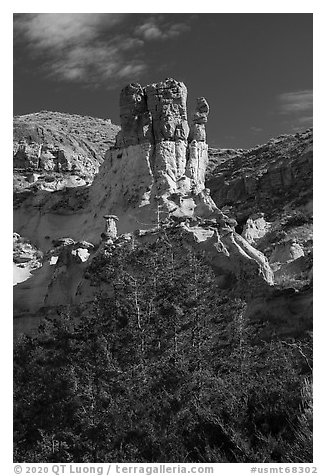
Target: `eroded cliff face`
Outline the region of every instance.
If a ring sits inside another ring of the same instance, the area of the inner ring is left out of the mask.
[[[292,135],[283,135],[249,150],[227,150],[228,154],[215,152],[208,169],[206,183],[216,204],[229,216],[237,220],[238,224],[235,230],[267,257],[274,272],[275,284],[284,287],[292,286],[298,290],[310,283],[312,274],[313,220],[313,130],[309,129]]]
[[[13,140],[14,193],[18,194],[24,191],[36,192],[35,190],[57,191],[67,187],[76,187],[85,185],[92,182],[94,176],[98,171],[100,165],[103,161],[107,148],[114,144],[115,138],[119,128],[108,119],[101,119],[48,111],[35,113],[14,117]]]
[[[105,252],[106,247],[115,246],[115,241],[139,243],[153,237],[163,229],[172,231],[176,226],[185,246],[203,252],[215,271],[218,281],[223,289],[231,288],[243,296],[263,291],[273,285],[273,273],[265,256],[234,231],[235,221],[229,218],[217,207],[204,183],[208,161],[208,147],[206,141],[205,125],[208,119],[209,107],[205,98],[199,98],[190,128],[187,119],[187,89],[183,83],[170,78],[162,82],[143,87],[138,84],[130,84],[122,90],[120,97],[121,127],[114,146],[106,153],[104,162],[90,187],[66,193],[66,199],[61,192],[37,194],[24,201],[23,206],[17,206],[15,225],[17,231],[33,239],[43,251],[49,252],[58,238],[65,236],[72,238],[72,244],[65,243],[56,262],[51,265],[48,254],[44,270],[47,284],[37,295],[37,304],[27,301],[20,295],[21,302],[27,302],[24,312],[38,307],[43,294],[43,306],[75,303],[93,299],[98,289],[91,289],[85,282],[86,265],[96,254]],[[119,237],[108,240],[103,217],[117,216]],[[76,244],[85,241],[95,245],[95,249],[87,250],[87,260],[79,262],[74,252]],[[29,285],[36,281],[43,281],[35,274]],[[18,296],[22,287],[15,290]],[[65,259],[72,254],[74,259]]]
[[[205,189],[204,183],[206,166],[208,161],[207,144],[202,140],[188,142],[189,127],[187,122],[186,103],[187,89],[182,83],[171,79],[164,82],[144,87],[132,84],[122,90],[120,99],[121,113],[121,131],[117,137],[115,147],[108,151],[100,171],[91,187],[82,186],[51,193],[56,187],[49,183],[39,189],[37,179],[32,193],[27,196],[21,194],[15,198],[14,226],[25,236],[31,236],[41,249],[48,249],[51,243],[45,236],[55,239],[61,236],[70,236],[77,241],[80,236],[95,243],[103,230],[102,215],[106,213],[117,213],[120,218],[119,228],[122,233],[134,230],[141,226],[150,227],[157,221],[156,214],[158,207],[163,217],[171,213],[192,216],[196,211],[208,215],[217,210]]]
[[[236,282],[240,280],[241,270],[250,269],[247,276],[256,282],[273,284],[273,274],[265,257],[253,248],[234,231],[233,222],[217,208],[205,186],[205,178],[208,161],[208,149],[205,130],[209,109],[207,101],[202,97],[197,100],[197,107],[193,117],[191,127],[188,126],[186,104],[187,90],[184,84],[171,79],[142,88],[139,84],[132,84],[123,89],[120,96],[121,118],[121,130],[118,135],[115,147],[108,151],[105,162],[90,191],[91,201],[98,203],[100,209],[104,205],[109,212],[119,216],[119,231],[128,232],[138,229],[148,229],[172,219],[190,220],[183,230],[185,236],[196,247],[205,248],[207,256],[224,277],[222,282],[229,281],[226,276],[232,275]],[[102,189],[105,183],[105,196],[95,195]],[[197,219],[211,219],[210,226],[202,222]]]
[[[36,269],[40,268],[42,265],[43,253],[38,250],[30,241],[25,239],[17,233],[13,233],[13,275],[14,285],[15,285],[26,280],[32,276],[31,272]]]
[[[302,209],[312,212],[313,146],[313,132],[311,128],[306,131],[290,135],[283,135],[270,140],[266,144],[260,145],[249,150],[240,150],[230,151],[228,160],[212,160],[206,180],[214,201],[219,207],[228,209],[231,214],[239,220],[246,219],[253,213],[265,213],[269,219],[279,216],[285,208]]]
[[[187,117],[187,87],[182,83],[170,78],[162,82],[144,87],[138,84],[131,84],[123,89],[120,96],[121,124],[121,130],[117,137],[115,148],[109,151],[107,155],[108,165],[116,173],[117,168],[121,169],[122,163],[129,168],[138,169],[145,179],[143,182],[144,190],[140,190],[140,201],[149,202],[151,196],[165,198],[173,193],[198,193],[204,189],[205,174],[208,161],[208,147],[206,143],[205,125],[209,109],[206,101],[203,97],[199,99],[190,135]],[[132,191],[132,197],[127,197],[126,200],[135,198]]]

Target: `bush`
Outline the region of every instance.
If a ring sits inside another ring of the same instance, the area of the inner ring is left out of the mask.
[[[308,214],[299,210],[300,211],[297,211],[292,215],[284,220],[283,225],[286,229],[289,228],[300,226],[308,223],[312,223],[312,217]]]

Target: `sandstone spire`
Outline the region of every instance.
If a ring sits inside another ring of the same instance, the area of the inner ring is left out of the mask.
[[[184,234],[192,241],[203,247],[208,257],[210,253],[218,268],[230,269],[237,275],[243,273],[243,267],[260,281],[272,283],[273,277],[266,258],[235,233],[231,220],[220,211],[211,198],[209,189],[205,188],[205,175],[208,162],[208,148],[205,129],[209,112],[209,105],[204,97],[198,98],[190,130],[187,119],[187,87],[181,82],[169,78],[164,81],[143,87],[138,84],[130,84],[123,89],[120,96],[121,129],[114,148],[108,151],[102,170],[94,182],[93,190],[102,188],[96,181],[101,180],[106,190],[106,194],[101,203],[105,204],[106,209],[119,215],[121,233],[141,228],[157,229],[157,212],[159,208],[160,221],[179,220],[184,223]],[[213,230],[207,229],[201,225],[187,227],[186,222],[188,218],[197,224],[206,219],[214,223]]]
[[[106,253],[108,244],[117,246],[137,240],[149,240],[168,229],[176,233],[186,246],[203,253],[214,269],[220,286],[224,288],[236,286],[239,293],[250,293],[273,283],[273,273],[265,256],[234,231],[235,221],[227,217],[216,205],[210,196],[210,191],[205,186],[205,174],[208,161],[208,146],[206,142],[205,129],[209,108],[205,98],[198,98],[190,133],[187,118],[187,89],[183,83],[170,79],[144,87],[133,82],[121,91],[120,100],[121,130],[113,147],[107,151],[104,161],[86,195],[69,195],[75,210],[65,221],[60,215],[60,228],[55,214],[50,215],[43,207],[43,213],[33,221],[37,223],[38,237],[44,240],[44,230],[55,239],[65,235],[72,237],[72,242],[64,240],[62,253],[55,249],[56,264],[51,262],[41,268],[43,274],[37,275],[28,282],[35,288],[35,295],[31,301],[29,290],[17,289],[17,298],[25,310],[26,302],[33,313],[39,306],[76,302],[85,302],[93,298],[98,289],[83,274],[93,256],[98,252]],[[101,235],[102,243],[94,253],[89,242],[98,243]],[[38,279],[44,282],[43,291],[39,291]],[[119,237],[115,226],[119,216]],[[103,215],[105,220],[105,228],[103,231]],[[84,206],[80,198],[85,200]]]
[[[208,147],[205,141],[205,126],[209,109],[207,102],[203,97],[198,99],[190,138],[187,117],[187,88],[183,83],[169,77],[164,81],[148,85],[144,87],[137,83],[130,84],[121,91],[120,104],[121,130],[118,135],[114,149],[109,152],[109,163],[115,171],[116,166],[124,177],[119,176],[119,181],[114,186],[113,195],[120,194],[118,202],[130,200],[132,194],[132,201],[137,203],[137,194],[139,203],[143,205],[151,203],[153,196],[162,198],[169,210],[175,209],[175,205],[171,206],[171,194],[175,193],[183,195],[192,193],[196,196],[205,189],[205,174],[208,161]],[[211,213],[216,207],[206,192],[204,200]],[[140,183],[134,183],[139,170],[141,177]],[[189,213],[193,216],[195,205],[189,208]],[[132,176],[133,184],[126,184]],[[177,206],[177,214],[180,204],[180,200]],[[134,190],[138,184],[138,192]]]
[[[119,219],[116,215],[104,215],[103,217],[105,220],[105,230],[101,235],[102,240],[108,242],[108,241],[112,242],[116,239],[118,234],[117,231],[117,224],[116,224]]]
[[[127,147],[131,145],[136,145],[145,141],[146,140],[151,140],[151,118],[147,107],[145,91],[139,83],[132,83],[123,88],[120,94],[120,108],[121,130],[117,135],[116,144],[117,147]]]
[[[171,141],[182,140],[186,141],[189,133],[189,128],[187,120],[187,109],[186,105],[187,97],[187,89],[184,83],[169,78],[164,81],[146,86],[147,102],[149,111],[152,117],[154,138],[155,142],[159,142],[165,140]]]
[[[206,134],[205,125],[207,122],[207,117],[209,113],[209,105],[204,97],[199,97],[201,98],[197,98],[196,110],[193,116],[192,123],[189,134],[188,141],[190,142],[194,140],[199,141],[206,142]]]

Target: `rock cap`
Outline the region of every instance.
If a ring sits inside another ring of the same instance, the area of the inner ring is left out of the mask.
[[[115,221],[119,221],[119,219],[116,215],[106,214],[107,215],[103,215],[103,218],[107,220],[112,219],[117,220]]]

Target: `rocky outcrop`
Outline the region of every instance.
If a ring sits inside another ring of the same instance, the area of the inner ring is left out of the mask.
[[[17,233],[13,233],[13,282],[14,286],[29,279],[32,275],[32,272],[42,266],[43,253],[39,250],[27,239],[21,236]]]
[[[96,242],[103,231],[102,216],[108,214],[118,215],[120,234],[156,225],[158,212],[161,220],[169,216],[215,216],[224,222],[228,219],[215,205],[205,187],[205,173],[208,160],[207,145],[204,141],[188,140],[188,127],[186,111],[187,90],[183,83],[170,79],[163,82],[143,87],[136,84],[131,84],[122,90],[120,98],[122,125],[114,147],[108,151],[100,171],[91,187],[87,191],[80,187],[80,193],[73,190],[55,194],[36,193],[24,200],[23,207],[19,201],[15,212],[15,226],[33,236],[42,248],[49,248],[44,236],[49,236],[53,239],[63,234],[67,234],[78,240],[81,233],[88,241]],[[57,227],[59,214],[61,227]],[[29,214],[29,221],[25,219]]]
[[[247,219],[247,221],[243,229],[242,235],[249,243],[253,245],[266,235],[270,227],[269,223],[265,221],[264,214],[260,212],[260,214],[253,215]]]
[[[193,116],[192,122],[188,139],[190,143],[193,140],[197,141],[206,142],[206,134],[205,125],[207,122],[207,117],[209,112],[209,108],[206,98],[202,97],[197,99],[197,104],[196,111]]]
[[[288,207],[295,209],[301,209],[312,212],[312,187],[313,133],[312,129],[291,135],[284,135],[249,150],[239,151],[234,151],[234,155],[230,154],[229,160],[217,161],[212,155],[212,160],[216,166],[210,166],[205,185],[210,188],[212,197],[218,207],[228,209],[229,213],[239,221],[246,221],[248,217],[254,213],[264,212],[268,220],[272,220],[279,215]]]
[[[237,220],[236,231],[267,256],[274,273],[275,284],[283,287],[293,286],[298,290],[311,281],[312,251],[312,206],[313,190],[312,186],[313,166],[313,136],[312,129],[291,135],[280,136],[250,150],[218,151],[211,151],[206,183],[216,204],[229,216]]]
[[[147,140],[151,140],[151,119],[146,102],[145,92],[141,85],[137,83],[131,83],[122,90],[120,96],[120,111],[121,129],[116,138],[116,147],[126,147],[139,144]]]
[[[189,131],[187,116],[186,102],[187,98],[187,90],[184,84],[173,79],[168,79],[163,82],[149,85],[144,88],[139,83],[132,83],[128,85],[121,91],[120,98],[120,107],[121,129],[117,137],[116,146],[120,148],[140,144],[147,141],[158,143],[164,141],[187,140]]]
[[[115,205],[124,201],[125,205],[137,203],[143,207],[148,204],[155,209],[159,200],[166,212],[176,214],[182,209],[183,215],[188,209],[188,214],[192,215],[197,205],[196,200],[205,204],[210,213],[216,208],[206,192],[200,196],[205,188],[205,174],[208,161],[207,146],[203,129],[207,120],[208,104],[204,98],[199,98],[194,119],[194,127],[200,126],[201,133],[189,135],[189,128],[187,120],[187,87],[181,82],[169,78],[162,82],[143,87],[138,84],[130,84],[123,89],[120,96],[121,122],[121,130],[117,137],[115,148],[108,152],[105,166],[108,170],[107,175],[117,176],[118,180],[112,179],[110,196],[119,195]],[[187,197],[187,207],[181,207],[181,196]],[[139,175],[139,180],[135,180],[134,171]]]
[[[123,89],[120,96],[121,130],[118,135],[115,146],[107,152],[105,161],[90,191],[90,201],[99,203],[104,213],[113,213],[119,216],[119,226],[122,232],[128,232],[144,226],[156,225],[158,209],[162,219],[171,215],[176,216],[212,215],[224,217],[214,204],[205,188],[205,174],[208,161],[207,145],[203,140],[199,141],[194,139],[189,143],[189,128],[187,120],[187,90],[184,84],[170,78],[162,82],[143,87],[138,84],[130,84]],[[105,195],[100,196],[99,191],[105,190]]]
[[[279,138],[249,151],[240,150],[208,150],[205,127],[210,109],[205,98],[199,98],[189,128],[187,120],[187,89],[183,83],[168,78],[162,82],[145,86],[130,84],[122,90],[120,98],[121,129],[94,179],[76,175],[82,182],[74,185],[68,158],[62,160],[61,168],[50,170],[59,158],[53,158],[61,146],[47,142],[46,153],[52,154],[41,170],[30,167],[23,172],[31,193],[15,200],[14,229],[30,239],[35,250],[42,250],[37,264],[14,288],[14,309],[17,328],[27,330],[39,323],[40,310],[65,305],[80,305],[93,301],[97,292],[108,291],[109,283],[97,276],[97,263],[102,263],[104,275],[110,250],[120,247],[139,247],[158,238],[183,245],[178,249],[198,252],[212,266],[221,294],[241,296],[247,303],[247,316],[258,321],[269,320],[282,333],[300,332],[310,326],[312,305],[312,230],[311,207],[312,131]],[[22,144],[19,154],[40,159],[45,150],[35,138],[33,132]],[[23,255],[26,251],[17,253],[15,266],[21,267],[34,261]],[[60,191],[62,176],[69,176],[71,187]]]
[[[38,310],[47,306],[72,304],[77,288],[81,280],[89,258],[94,252],[94,244],[84,241],[76,241],[70,238],[61,238],[53,241],[51,249],[43,255],[40,265],[34,268],[30,274],[25,280],[21,280],[14,288],[14,316],[18,318],[23,315],[34,315]]]
[[[249,218],[243,228],[242,236],[248,240],[268,258],[270,266],[274,273],[274,281],[276,286],[281,286],[282,288],[293,287],[298,290],[311,283],[312,279],[313,223],[312,218],[310,214],[288,209],[287,212],[282,213],[271,221],[266,222],[262,214],[255,214]]]
[[[233,231],[231,227],[208,226],[201,222],[199,225],[190,226],[186,224],[182,225],[183,236],[186,241],[191,244],[194,249],[204,251],[207,260],[213,268],[216,274],[219,285],[222,289],[234,288],[237,293],[247,298],[253,294],[262,292],[268,288],[267,284],[269,285],[273,284],[273,273],[266,257],[252,246],[243,238]]]
[[[47,255],[48,258],[52,259],[52,264],[57,264],[59,266],[64,266],[68,267],[74,264],[79,264],[85,262],[94,248],[93,244],[86,241],[75,241],[70,238],[62,238],[58,240],[53,240],[53,247]],[[55,263],[53,261],[54,256],[56,258]]]
[[[31,189],[31,184],[40,189],[51,191],[60,190],[66,186],[71,187],[81,186],[91,182],[104,158],[105,151],[113,144],[119,128],[112,124],[110,120],[99,119],[48,111],[14,117],[13,147],[14,189],[17,193]]]
[[[204,258],[212,267],[216,276],[216,280],[220,288],[231,290],[236,294],[247,298],[254,294],[265,292],[273,282],[273,273],[265,256],[240,236],[229,226],[222,227],[216,219],[189,218],[181,217],[177,219],[172,217],[169,221],[164,223],[158,228],[137,231],[134,236],[134,243],[141,245],[145,243],[152,242],[163,236],[172,243],[177,242],[182,243],[184,249],[191,249],[197,253],[203,253]]]
[[[117,136],[115,144],[106,154],[104,162],[87,192],[78,197],[69,192],[64,202],[62,193],[37,195],[23,203],[28,206],[29,218],[27,222],[22,209],[16,213],[17,226],[34,235],[45,251],[51,249],[51,242],[45,240],[45,235],[58,244],[61,251],[49,251],[55,271],[47,274],[48,286],[43,304],[50,305],[68,304],[94,298],[94,292],[99,291],[84,283],[88,261],[81,259],[87,253],[89,262],[94,254],[77,244],[83,239],[99,247],[95,254],[119,241],[119,234],[131,234],[133,242],[143,236],[155,236],[162,228],[173,229],[177,227],[186,246],[204,252],[205,256],[214,269],[221,288],[226,289],[231,288],[242,295],[250,294],[273,284],[273,275],[265,256],[234,231],[235,221],[229,218],[217,207],[204,183],[208,161],[208,147],[206,142],[205,127],[209,110],[207,102],[204,98],[197,99],[197,106],[190,131],[187,120],[187,90],[184,84],[169,78],[162,82],[143,87],[138,84],[130,84],[122,90],[120,97],[121,130]],[[138,229],[149,230],[147,234],[137,234]],[[63,235],[72,237],[72,241],[59,239]],[[104,230],[103,216],[107,223]],[[35,216],[30,218],[34,210]]]
[[[187,120],[187,87],[182,83],[170,78],[165,81],[143,87],[138,84],[130,84],[123,89],[120,96],[121,128],[116,141],[116,152],[110,151],[109,158],[112,168],[117,161],[121,164],[127,155],[129,164],[130,155],[141,160],[144,164],[130,164],[136,168],[140,169],[144,179],[145,191],[140,191],[141,196],[149,196],[152,192],[161,195],[179,190],[183,193],[189,192],[191,188],[204,189],[205,172],[208,161],[207,146],[204,133],[193,137],[189,136],[189,128]],[[199,98],[198,103],[198,109],[195,115],[195,125],[204,128],[204,124],[207,120],[208,104],[204,98]],[[190,138],[192,143],[188,148],[187,142]]]
[[[234,149],[216,148],[208,147],[208,152],[209,160],[207,169],[207,173],[206,180],[211,178],[213,173],[216,168],[221,166],[222,164],[226,164],[227,160],[233,159],[237,157],[242,157],[245,151],[244,149]]]
[[[48,171],[65,172],[72,170],[72,164],[68,161],[65,150],[51,144],[45,144],[29,143],[25,140],[20,140],[18,144],[14,149],[14,156],[13,160],[14,168],[25,169],[31,169]]]
[[[277,244],[274,249],[271,255],[270,260],[271,263],[279,263],[283,264],[297,259],[304,256],[304,252],[302,248],[299,243],[297,243],[293,240],[287,240],[287,241]]]
[[[76,292],[87,266],[87,261],[94,252],[94,244],[84,241],[75,241],[71,239],[64,239],[55,242],[55,247],[48,255],[50,258],[50,264],[54,264],[52,276],[47,288],[47,292],[44,298],[44,306],[57,306],[70,304],[74,303]],[[53,262],[53,257],[58,258]]]
[[[154,141],[158,143],[165,140],[168,141],[187,140],[189,132],[189,128],[187,118],[187,89],[184,83],[169,78],[164,81],[155,84],[147,85],[146,90],[148,109],[152,117],[153,125],[153,131]]]
[[[104,215],[103,217],[105,220],[105,230],[101,235],[102,240],[106,242],[106,243],[110,242],[110,243],[117,239],[117,235],[118,237],[117,227],[117,223],[119,220],[118,216],[112,215]]]

